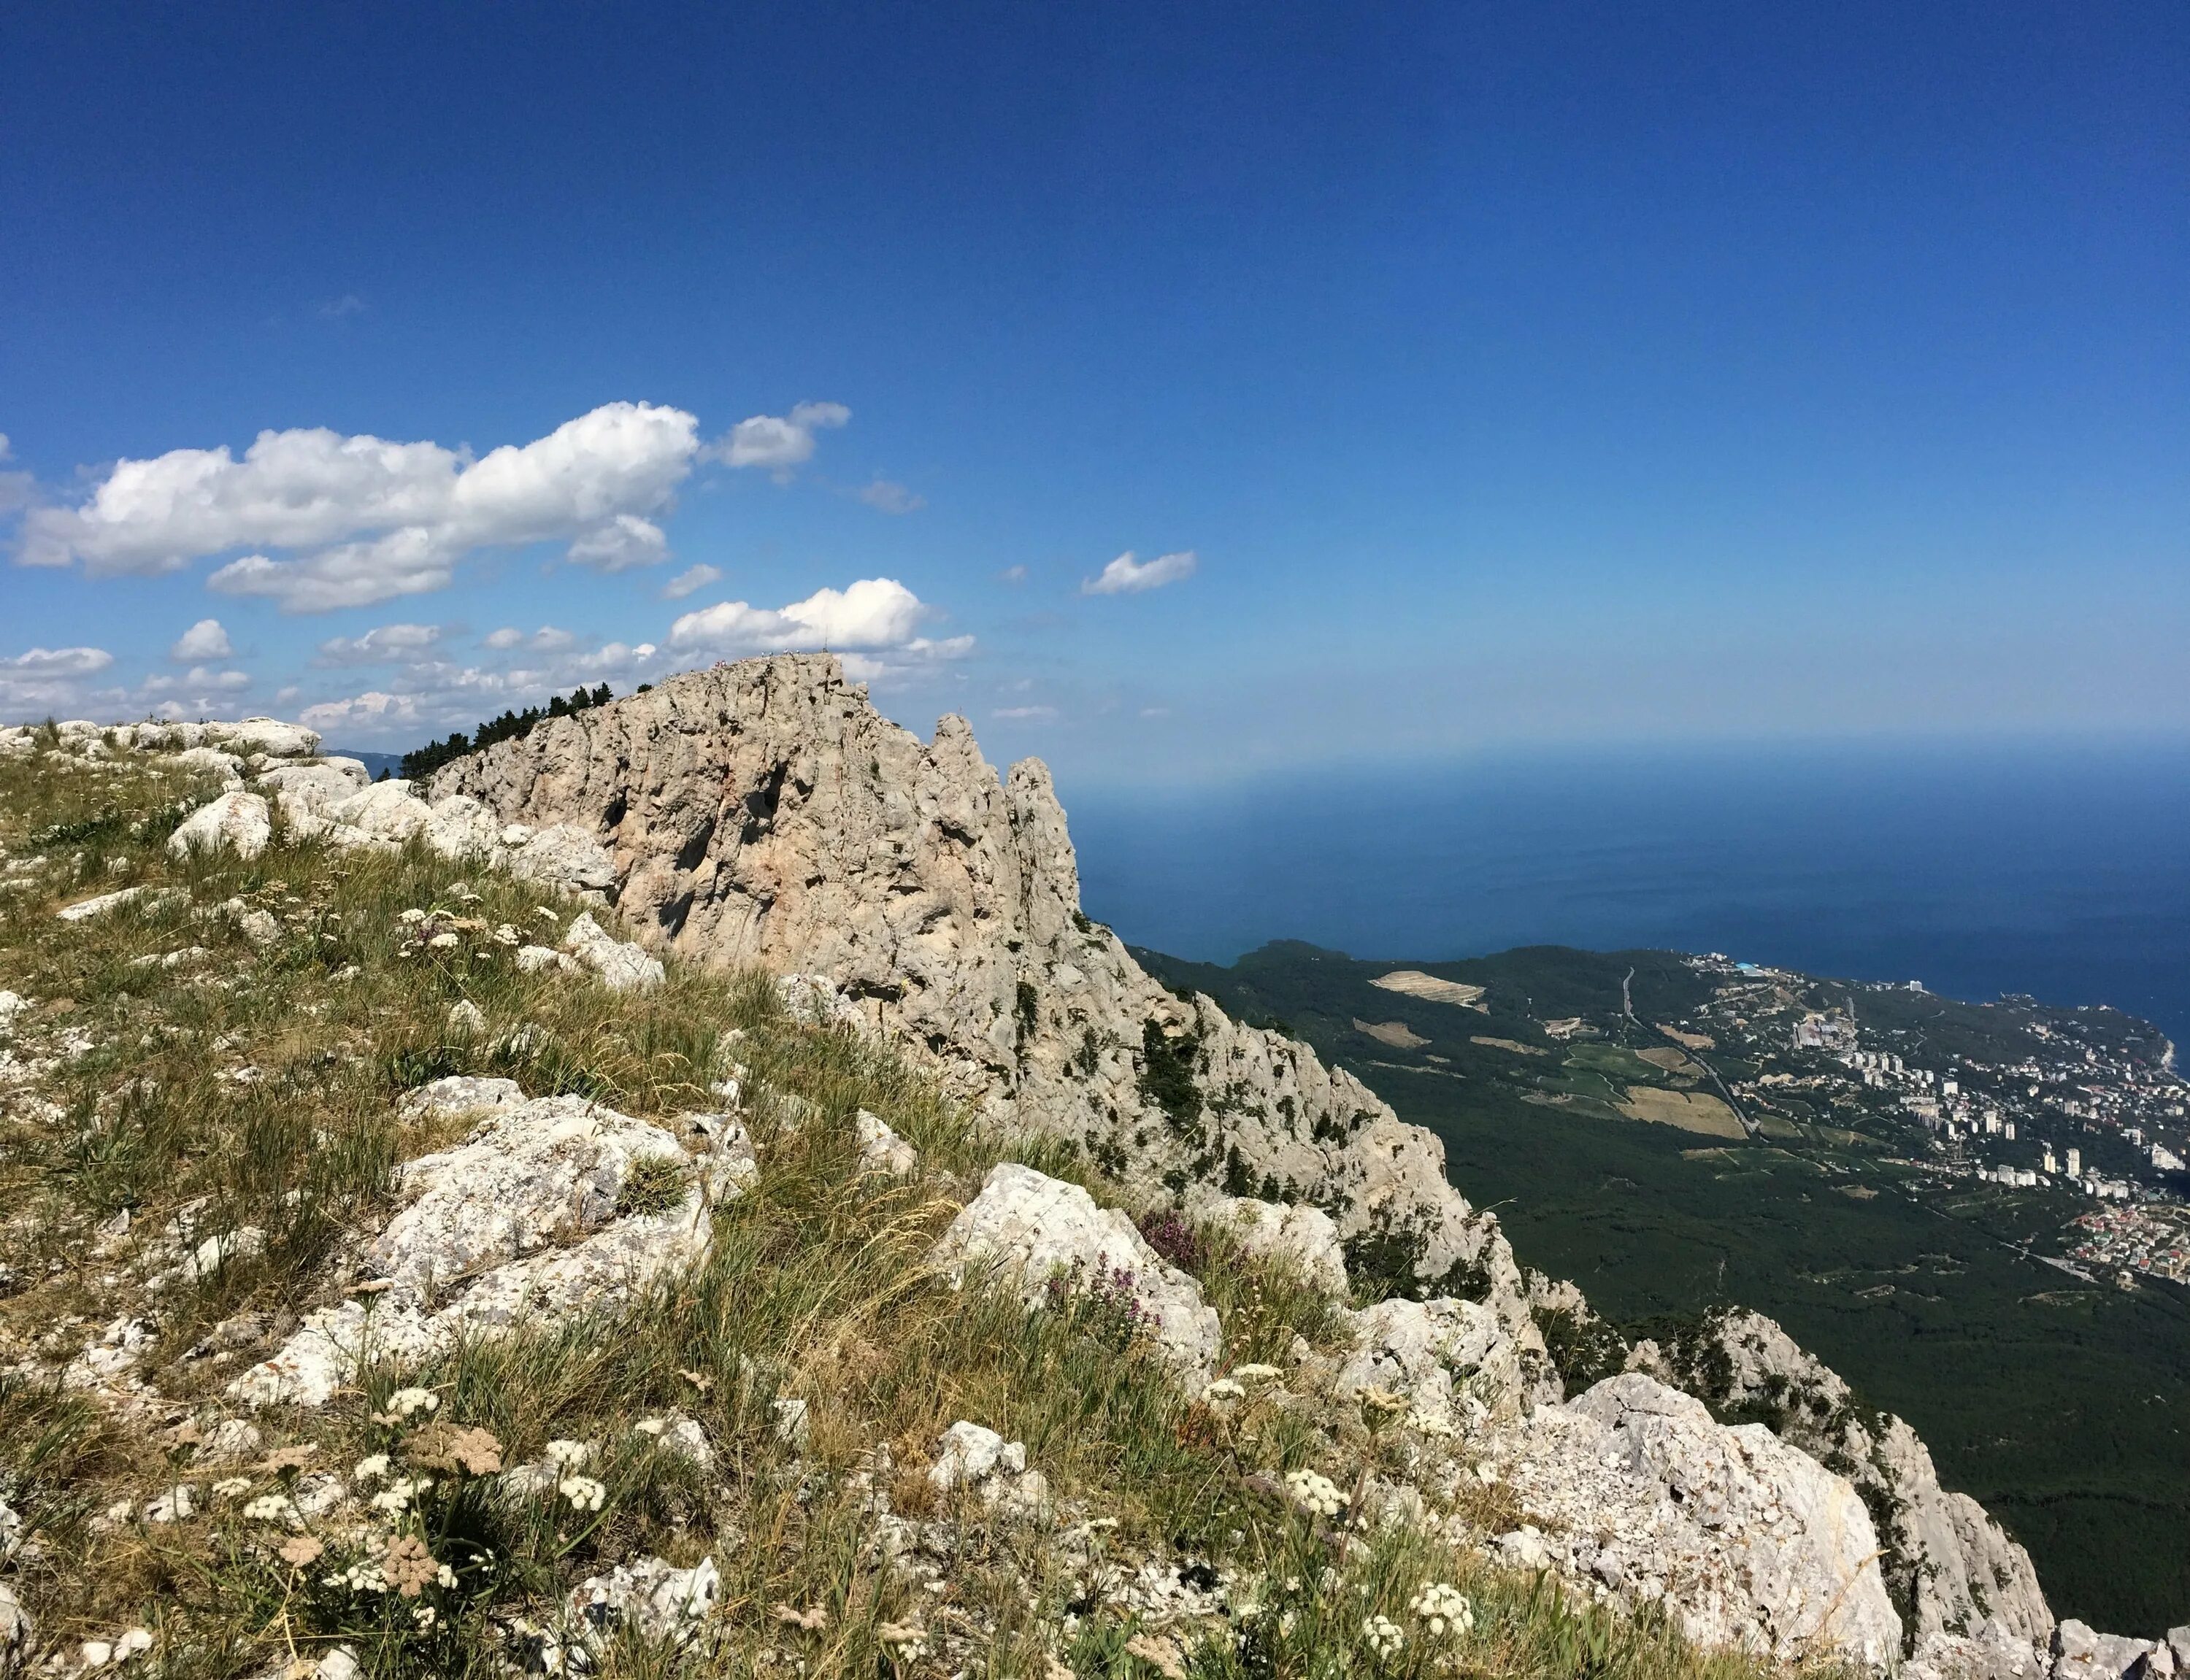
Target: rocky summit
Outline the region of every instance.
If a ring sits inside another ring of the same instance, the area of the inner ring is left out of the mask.
[[[1447,1180],[1440,1145],[1302,1044],[1161,986],[1082,908],[1065,817],[1039,762],[994,771],[956,718],[926,742],[884,719],[830,657],[785,655],[691,672],[448,763],[427,784],[377,782],[282,723],[0,731],[0,1095],[10,1202],[0,1235],[0,1669],[76,1676],[148,1658],[204,1674],[631,1672],[1302,1674],[1701,1675],[1833,1664],[1924,1678],[2171,1675],[2190,1643],[2057,1625],[2026,1553],[1972,1499],[1943,1488],[1925,1445],[1758,1315],[1723,1312],[1628,1349],[1568,1285],[1519,1269],[1495,1221]],[[1545,1327],[1611,1350],[1569,1394]]]

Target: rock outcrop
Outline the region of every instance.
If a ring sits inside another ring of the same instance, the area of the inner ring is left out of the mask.
[[[933,1261],[957,1284],[974,1268],[989,1268],[1016,1288],[1030,1308],[1054,1304],[1065,1295],[1107,1297],[1132,1315],[1158,1349],[1197,1386],[1210,1376],[1222,1341],[1218,1315],[1204,1302],[1194,1280],[1157,1255],[1124,1213],[1099,1208],[1084,1189],[1009,1162],[990,1169],[981,1191],[955,1219],[936,1246]]]
[[[1574,1579],[1598,1581],[1614,1597],[1634,1604],[1661,1600],[1694,1638],[1708,1645],[1740,1644],[1784,1660],[1834,1649],[1878,1666],[1898,1656],[1902,1629],[1880,1570],[1878,1541],[1867,1510],[1850,1485],[1760,1425],[1722,1426],[1699,1401],[1637,1372],[1607,1379],[1563,1406],[1544,1406],[1492,1435],[1489,1461],[1540,1530],[1534,1539],[1543,1560]]]
[[[367,1365],[390,1360],[415,1365],[468,1334],[497,1334],[521,1324],[549,1325],[598,1305],[629,1298],[655,1278],[698,1261],[711,1239],[710,1204],[738,1193],[755,1169],[751,1146],[735,1123],[694,1127],[701,1144],[697,1158],[667,1131],[574,1096],[525,1100],[513,1081],[456,1077],[422,1088],[406,1097],[406,1117],[478,1114],[485,1117],[460,1145],[406,1163],[398,1186],[405,1204],[365,1249],[353,1298],[315,1312],[279,1351],[241,1376],[232,1390],[245,1404],[321,1405]]]
[[[2027,1553],[1970,1496],[1942,1489],[1928,1449],[1904,1420],[1859,1407],[1844,1380],[1795,1342],[1774,1321],[1752,1311],[1735,1310],[1708,1317],[1692,1335],[1663,1346],[1643,1342],[1630,1358],[1630,1368],[1649,1372],[1706,1400],[1722,1416],[1754,1417],[1851,1479],[1875,1514],[1890,1586],[1907,1619],[1909,1651],[1933,1635],[2043,1649],[2053,1633],[2055,1623]]]
[[[530,733],[452,762],[432,778],[432,804],[473,800],[500,822],[574,829],[606,851],[616,905],[656,947],[717,965],[751,963],[824,979],[865,1024],[922,1055],[961,1099],[999,1123],[1068,1138],[1144,1194],[1217,1184],[1234,1194],[1314,1205],[1330,1215],[1354,1264],[1408,1288],[1487,1299],[1519,1342],[1540,1348],[1503,1235],[1445,1179],[1441,1144],[1302,1044],[1232,1021],[1207,997],[1177,998],[1143,973],[1116,936],[1081,913],[1074,851],[1046,767],[1025,760],[1001,778],[981,757],[963,719],[944,718],[929,744],[882,717],[828,655],[784,655],[686,673],[646,693],[539,724]]]

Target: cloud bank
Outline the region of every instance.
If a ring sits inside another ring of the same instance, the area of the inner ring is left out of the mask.
[[[675,408],[621,402],[602,405],[525,446],[502,445],[478,460],[431,442],[397,443],[317,428],[262,433],[239,461],[226,446],[119,461],[77,508],[33,508],[25,518],[17,559],[26,565],[82,565],[89,575],[160,574],[237,548],[286,551],[292,558],[252,552],[218,568],[207,581],[219,592],[270,598],[289,613],[363,606],[446,587],[462,557],[481,548],[566,540],[571,560],[611,572],[667,557],[667,538],[648,516],[665,509],[699,453],[696,417]]]

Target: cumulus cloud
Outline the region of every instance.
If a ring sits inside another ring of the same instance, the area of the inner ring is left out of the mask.
[[[148,695],[163,695],[188,692],[205,696],[235,693],[251,687],[252,679],[247,673],[235,670],[217,670],[199,665],[179,676],[154,676],[146,679],[142,687]]]
[[[416,725],[422,721],[417,697],[370,691],[355,696],[309,705],[302,710],[298,721],[321,732],[362,726],[372,729]]]
[[[336,637],[320,642],[318,651],[323,663],[332,665],[358,665],[400,661],[413,659],[434,646],[442,638],[440,626],[410,623],[397,623],[378,626],[355,638]]]
[[[54,712],[71,713],[82,709],[84,680],[106,670],[113,663],[113,656],[105,649],[86,647],[56,648],[34,648],[17,656],[0,656],[0,718],[20,719]]]
[[[1198,560],[1193,550],[1165,554],[1146,563],[1138,563],[1130,550],[1112,560],[1098,577],[1082,581],[1081,593],[1087,596],[1119,594],[1154,590],[1192,576]]]
[[[522,648],[539,652],[559,652],[572,647],[576,639],[571,633],[551,625],[543,625],[530,633],[508,626],[499,628],[481,639],[483,645],[495,651],[508,651]]]
[[[42,678],[77,677],[95,674],[112,665],[114,657],[106,650],[86,646],[54,649],[34,648],[22,654],[10,658],[0,658],[0,672],[20,677]]]
[[[194,663],[231,658],[233,651],[226,630],[217,619],[208,618],[197,621],[171,645],[168,656],[178,663]]]
[[[481,548],[565,540],[576,560],[611,569],[667,555],[666,538],[645,516],[665,508],[698,452],[695,416],[670,407],[621,402],[603,405],[525,445],[502,445],[479,460],[430,442],[405,444],[315,428],[262,433],[239,461],[228,449],[175,450],[151,460],[120,461],[80,506],[34,509],[26,519],[16,558],[23,564],[61,566],[80,562],[90,574],[160,574],[239,547],[256,550],[217,569],[207,581],[222,593],[270,597],[291,613],[366,605],[445,587],[463,557]]]
[[[756,608],[744,602],[727,602],[678,617],[672,626],[667,644],[678,650],[752,653],[797,648],[881,648],[902,646],[914,641],[916,629],[930,611],[910,590],[893,579],[857,580],[843,591],[827,588],[779,609]]]
[[[655,523],[632,514],[619,514],[612,520],[582,534],[569,547],[568,559],[609,573],[657,563],[669,557],[667,535]]]
[[[723,574],[718,567],[704,563],[695,565],[679,574],[663,586],[661,592],[666,599],[681,599],[719,580]]]
[[[925,506],[924,498],[913,492],[905,485],[878,477],[856,492],[857,498],[868,506],[889,515],[905,515]]]
[[[848,422],[852,412],[844,405],[832,402],[804,402],[795,406],[787,416],[755,416],[740,421],[708,449],[707,455],[735,468],[769,469],[780,480],[787,478],[794,469],[811,459],[816,449],[815,432],[842,427]]]

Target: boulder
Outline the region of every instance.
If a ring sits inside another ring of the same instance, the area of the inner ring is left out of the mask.
[[[373,843],[400,846],[428,826],[432,812],[423,800],[413,795],[412,783],[398,778],[376,783],[326,808],[324,814],[350,834],[338,834],[338,839],[352,844]]]
[[[1322,1209],[1302,1204],[1281,1205],[1246,1197],[1214,1196],[1190,1202],[1191,1210],[1199,1217],[1223,1227],[1251,1255],[1276,1257],[1291,1264],[1308,1282],[1342,1298],[1349,1287],[1343,1250],[1335,1223]]]
[[[230,1391],[244,1403],[320,1405],[367,1366],[383,1360],[417,1364],[465,1335],[496,1335],[523,1325],[551,1326],[595,1308],[627,1301],[661,1276],[698,1261],[710,1238],[709,1201],[736,1193],[741,1178],[690,1157],[667,1131],[573,1096],[497,1103],[462,1144],[407,1162],[400,1172],[403,1205],[361,1255],[372,1292],[312,1314],[278,1353],[238,1379]],[[439,1108],[418,1103],[413,1112],[447,1112],[508,1082],[474,1081],[469,1092],[442,1091]]]
[[[167,850],[175,857],[184,857],[195,851],[216,852],[224,849],[247,861],[262,854],[271,840],[271,814],[265,798],[246,791],[229,791],[204,806],[179,824],[169,839]]]
[[[855,1132],[860,1148],[861,1164],[866,1170],[897,1177],[909,1176],[918,1169],[919,1155],[914,1146],[897,1134],[882,1118],[862,1108],[854,1116]]]
[[[238,755],[261,753],[273,758],[298,758],[309,756],[317,751],[321,736],[305,727],[265,717],[252,717],[231,724],[207,725],[207,734]]]
[[[661,984],[666,976],[663,964],[635,944],[616,941],[599,926],[589,912],[581,914],[572,923],[563,939],[563,947],[612,990],[647,989]]]
[[[2156,1649],[2168,1649],[2150,1641],[2099,1632],[2077,1619],[2063,1619],[2056,1628],[2053,1643],[2052,1680],[2121,1680]]]
[[[1158,1352],[1197,1386],[1208,1378],[1222,1341],[1217,1310],[1205,1304],[1195,1281],[1158,1256],[1122,1211],[1098,1208],[1085,1189],[1008,1162],[990,1169],[979,1195],[961,1212],[939,1241],[932,1258],[957,1287],[976,1267],[991,1266],[1032,1309],[1050,1304],[1053,1287],[1081,1292],[1096,1289],[1130,1302]]]
[[[27,1610],[24,1608],[14,1586],[9,1581],[0,1580],[0,1680],[8,1680],[25,1666],[34,1638],[34,1625]]]
[[[347,774],[334,761],[317,763],[282,763],[255,777],[255,785],[270,791],[287,820],[293,823],[325,820],[331,808],[357,795],[360,789],[371,785],[368,779]]]

